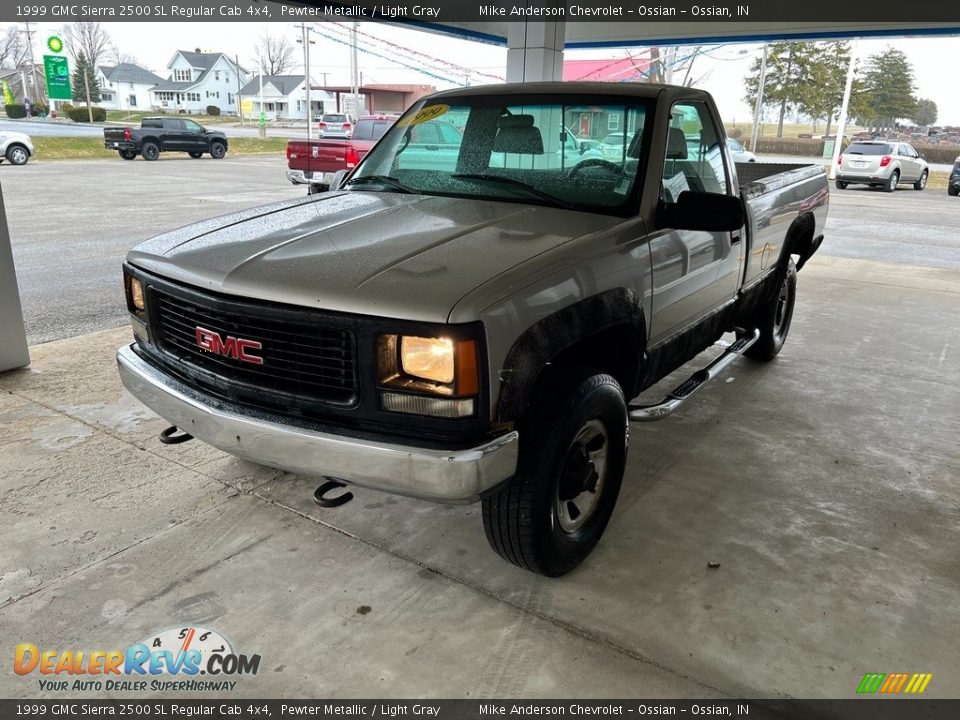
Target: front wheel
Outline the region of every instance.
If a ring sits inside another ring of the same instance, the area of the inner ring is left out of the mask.
[[[6,158],[12,165],[23,165],[27,163],[29,158],[29,154],[26,148],[21,145],[11,145],[6,152]]]
[[[891,175],[886,185],[884,186],[884,190],[891,193],[895,191],[899,182],[900,176],[899,171],[894,171]]]
[[[948,195],[952,196],[956,196],[960,195],[960,186],[951,186],[949,187],[948,188]]]
[[[756,326],[760,333],[760,339],[744,352],[749,357],[763,361],[772,360],[782,349],[790,328],[796,298],[797,276],[796,266],[791,258],[784,277],[774,297],[758,310],[756,318]]]
[[[210,155],[215,159],[221,159],[225,156],[227,149],[225,144],[218,141],[216,141],[210,144]]]
[[[620,488],[626,460],[628,439],[626,402],[619,384],[608,374],[585,371],[554,374],[544,385],[521,429],[520,452],[516,475],[499,492],[484,499],[482,509],[485,534],[493,550],[507,561],[535,573],[556,577],[573,570],[588,556],[598,543],[610,519]]]
[[[914,183],[914,189],[918,191],[922,191],[926,186],[928,178],[928,171],[924,170],[922,174],[916,183]]]

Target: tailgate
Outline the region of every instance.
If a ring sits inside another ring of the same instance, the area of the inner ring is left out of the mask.
[[[105,140],[114,141],[124,141],[124,132],[125,128],[105,128],[103,132]]]

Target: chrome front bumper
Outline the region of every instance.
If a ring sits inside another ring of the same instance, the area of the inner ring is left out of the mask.
[[[281,418],[250,413],[209,398],[146,362],[131,347],[121,347],[117,354],[120,377],[125,387],[139,400],[167,421],[193,436],[226,452],[254,462],[301,474],[330,476],[361,486],[383,491],[446,503],[465,503],[477,501],[483,493],[508,479],[515,473],[518,454],[518,433],[511,432],[478,447],[451,451],[414,448],[398,444],[357,439],[283,424]]]

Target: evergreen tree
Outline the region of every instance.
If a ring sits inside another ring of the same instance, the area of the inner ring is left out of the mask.
[[[91,103],[96,103],[101,100],[100,89],[94,69],[88,60],[84,52],[79,51],[75,60],[75,67],[72,79],[72,93],[76,102],[84,103],[89,107]],[[89,88],[89,98],[85,82],[85,75]]]
[[[865,121],[872,127],[881,130],[893,128],[899,119],[912,118],[915,114],[917,103],[911,65],[902,51],[888,47],[884,52],[869,56],[863,76],[863,101],[865,115],[861,117],[861,121]]]
[[[934,101],[927,99],[918,99],[916,109],[912,119],[919,126],[930,126],[937,122],[938,110],[937,106]]]
[[[778,108],[779,114],[777,137],[782,139],[784,120],[788,112],[802,107],[812,80],[812,63],[815,55],[814,42],[782,41],[768,44],[766,74],[763,97],[763,106]],[[751,107],[755,106],[762,58],[758,57],[753,63],[745,84],[745,100]]]
[[[802,98],[798,104],[802,112],[814,120],[824,119],[826,123],[826,134],[830,133],[833,119],[839,112],[842,103],[850,57],[850,46],[846,41],[815,42],[811,53],[810,80],[801,90]]]

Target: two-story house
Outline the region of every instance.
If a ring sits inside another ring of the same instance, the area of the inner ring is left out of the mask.
[[[219,108],[222,114],[236,114],[238,109],[238,89],[249,81],[249,73],[226,54],[218,52],[206,53],[198,49],[194,52],[178,50],[168,65],[171,74],[169,79],[160,83],[151,89],[152,105],[155,110],[171,112],[203,113],[211,105]]]
[[[146,69],[131,63],[121,63],[111,66],[99,65],[96,72],[101,98],[99,105],[104,108],[116,110],[148,110],[152,107],[151,90],[159,83],[164,82],[161,77]]]

